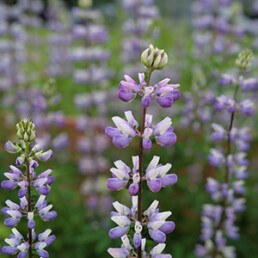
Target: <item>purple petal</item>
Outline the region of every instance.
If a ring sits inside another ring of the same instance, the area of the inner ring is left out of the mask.
[[[129,187],[129,192],[131,196],[136,194],[137,193],[139,189],[139,185],[138,184],[134,184],[132,183]]]
[[[16,161],[16,165],[19,166],[21,166],[24,162],[25,158],[23,157],[17,157]]]
[[[55,235],[50,235],[52,236],[49,236],[45,242],[46,242],[47,246],[51,245],[55,240],[56,239]]]
[[[149,234],[150,236],[155,242],[160,243],[165,243],[166,239],[166,237],[165,233],[162,232],[158,230],[154,231],[156,230],[149,229]]]
[[[150,97],[148,97],[144,96],[141,101],[142,105],[146,108],[150,105],[151,100]]]
[[[112,142],[113,142],[114,145],[119,148],[124,148],[129,145],[129,144],[131,140],[130,138],[120,134],[119,135],[115,135]]]
[[[168,108],[172,106],[173,102],[173,98],[165,96],[163,97],[157,97],[157,102],[160,106],[164,108]]]
[[[43,220],[48,221],[54,220],[56,218],[57,214],[57,212],[55,211],[51,211],[49,212],[45,215],[43,215],[41,216]]]
[[[20,220],[21,219],[17,219],[9,218],[4,221],[4,225],[7,227],[13,227],[17,225],[17,224]]]
[[[170,93],[170,97],[172,97],[173,101],[175,101],[179,99],[180,97],[180,91],[178,90],[174,90]]]
[[[178,179],[176,174],[168,174],[161,178],[161,182],[163,187],[165,187],[173,185],[176,183],[177,183],[177,181]]]
[[[107,187],[111,190],[119,190],[123,188],[126,184],[127,182],[120,180],[117,178],[109,178],[107,181]]]
[[[17,147],[10,141],[7,141],[4,146],[7,152],[12,153],[17,153],[18,151]]]
[[[167,132],[160,136],[156,137],[156,141],[162,146],[168,146],[172,145],[176,142],[177,138],[175,133],[171,132],[168,132],[169,130]]]
[[[12,255],[16,253],[17,249],[17,248],[9,246],[5,246],[2,248],[2,252],[6,254]]]
[[[123,228],[118,226],[114,228],[112,228],[109,232],[109,234],[110,238],[115,239],[120,238],[126,234],[128,232],[129,228],[130,227],[125,227]]]
[[[137,248],[141,245],[142,237],[140,233],[135,233],[133,237],[133,241],[135,248]]]
[[[26,258],[27,252],[20,252],[17,256],[17,258]]]
[[[40,250],[42,251],[37,251],[38,255],[43,258],[48,258],[49,256],[48,252],[44,250]]]
[[[159,179],[155,179],[153,180],[147,182],[147,183],[149,187],[152,192],[158,192],[161,188],[161,180]]]
[[[55,180],[54,176],[49,176],[51,177],[48,177],[46,184],[49,185],[51,185],[54,181]]]
[[[1,187],[6,190],[13,190],[17,185],[17,183],[15,182],[10,181],[8,180],[9,181],[5,180],[7,181],[2,181],[1,183]]]
[[[170,233],[171,232],[175,229],[175,223],[171,221],[167,221],[158,229],[161,231],[166,234]]]
[[[105,129],[105,133],[110,139],[114,139],[113,138],[115,135],[120,133],[120,132],[117,128],[111,127],[106,127]]]
[[[29,220],[31,221],[28,221],[28,228],[30,229],[34,229],[35,227],[35,222],[33,220]]]
[[[51,189],[47,186],[44,186],[37,188],[37,190],[40,194],[45,195],[45,196],[49,194],[50,190]]]
[[[36,155],[38,158],[39,159],[42,161],[47,161],[52,158],[53,154],[52,150],[49,150],[47,151],[37,155],[36,153]]]
[[[27,192],[27,188],[21,188],[18,193],[19,198],[23,198],[26,194]]]
[[[134,93],[126,91],[127,90],[121,89],[118,91],[118,95],[117,95],[119,99],[125,102],[128,102],[132,100],[133,98],[134,100],[135,95]]]
[[[143,139],[143,148],[148,151],[151,149],[152,145],[152,141],[149,139]]]

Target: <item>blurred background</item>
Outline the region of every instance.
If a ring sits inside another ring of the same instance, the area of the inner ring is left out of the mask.
[[[0,161],[1,167],[0,180],[4,181],[4,174],[15,161],[15,155],[8,154],[4,149],[4,143],[8,140],[16,141],[15,124],[22,118],[31,118],[36,125],[38,141],[43,147],[54,149],[54,159],[39,166],[39,172],[51,167],[55,179],[48,199],[59,215],[53,222],[36,221],[38,230],[51,228],[56,236],[56,241],[48,250],[51,257],[63,258],[78,257],[108,257],[107,248],[120,246],[120,240],[110,240],[108,230],[115,225],[109,220],[113,201],[117,200],[129,206],[131,202],[127,190],[112,192],[107,189],[106,182],[114,161],[120,159],[129,165],[132,157],[138,153],[138,141],[133,141],[130,147],[122,150],[114,147],[104,133],[105,126],[112,125],[111,116],[123,116],[123,111],[132,110],[137,120],[141,103],[123,103],[115,97],[124,73],[137,79],[137,72],[144,72],[144,67],[140,62],[140,53],[151,43],[167,52],[169,57],[168,65],[164,70],[155,72],[152,79],[153,85],[163,78],[171,78],[171,83],[180,83],[181,98],[169,109],[163,110],[154,105],[150,110],[157,122],[166,116],[171,116],[178,139],[176,144],[171,147],[161,148],[155,145],[150,152],[144,154],[144,167],[148,164],[154,154],[160,155],[162,164],[173,163],[172,173],[177,173],[179,180],[175,186],[164,189],[157,195],[144,188],[143,207],[147,208],[154,199],[160,200],[160,210],[170,210],[177,229],[167,236],[166,252],[178,258],[194,258],[194,247],[199,242],[200,226],[200,214],[202,205],[211,201],[204,188],[207,176],[217,177],[218,171],[208,164],[209,149],[215,146],[210,139],[212,131],[211,124],[219,119],[213,107],[215,98],[225,90],[218,85],[221,74],[234,70],[235,59],[240,50],[251,48],[256,56],[250,76],[258,80],[258,2],[252,0],[232,1],[220,1],[188,0],[104,0],[82,1],[80,6],[76,0],[16,0],[1,0],[0,5],[0,115],[1,122],[0,137]],[[238,126],[250,126],[252,136],[248,156],[250,161],[249,176],[246,182],[246,211],[238,216],[241,239],[231,243],[237,247],[237,257],[258,258],[258,185],[257,164],[258,120],[256,116],[238,120]],[[18,200],[17,192],[0,189],[0,204],[3,208],[6,199]],[[3,226],[4,215],[0,213],[0,245],[4,245],[4,240],[10,233],[10,229]],[[208,27],[203,18],[215,16],[223,19],[219,28]],[[258,85],[248,94],[256,102]],[[18,225],[21,232],[26,232],[26,221]],[[211,7],[204,3],[215,2]]]

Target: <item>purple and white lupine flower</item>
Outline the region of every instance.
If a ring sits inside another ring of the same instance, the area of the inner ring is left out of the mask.
[[[142,97],[142,104],[146,109],[150,104],[152,99],[156,99],[157,103],[163,108],[167,108],[171,107],[174,101],[178,100],[180,96],[180,92],[176,89],[181,85],[177,84],[169,84],[170,79],[165,79],[161,81],[153,86],[146,87],[146,81],[143,73],[138,73],[139,81],[138,85],[129,75],[125,75],[125,81],[121,81],[119,86],[120,90],[118,92],[118,98],[126,102],[130,102],[138,95]]]
[[[54,177],[49,175],[53,171],[49,169],[38,175],[35,170],[39,165],[36,159],[46,161],[52,157],[52,151],[42,152],[35,143],[36,135],[35,125],[29,120],[24,119],[16,125],[17,131],[17,135],[19,139],[19,143],[12,143],[8,142],[5,145],[7,151],[13,153],[17,153],[19,156],[16,161],[16,165],[21,168],[14,166],[10,166],[10,171],[4,174],[8,180],[1,182],[1,187],[6,190],[12,190],[18,187],[19,188],[18,195],[20,202],[18,205],[10,200],[5,201],[7,206],[2,209],[3,212],[7,217],[4,222],[5,226],[13,228],[9,239],[4,240],[10,246],[5,246],[1,249],[3,253],[11,255],[17,255],[18,258],[32,257],[34,247],[40,257],[49,258],[48,252],[43,249],[50,245],[55,239],[55,235],[49,236],[52,230],[48,230],[38,235],[38,241],[36,241],[36,234],[35,230],[36,224],[34,220],[35,216],[39,216],[45,221],[53,220],[57,215],[56,211],[51,211],[53,205],[48,205],[45,199],[50,190],[50,185],[54,182]],[[23,217],[27,219],[28,234],[27,239],[20,234],[15,228],[15,227]],[[36,203],[33,208],[31,191],[34,186],[40,195]],[[26,171],[23,173],[22,165],[26,166]],[[13,152],[16,148],[17,152]]]
[[[126,120],[117,116],[113,117],[113,121],[116,127],[107,127],[105,131],[106,135],[111,138],[114,145],[120,148],[128,147],[133,137],[139,137],[140,141],[139,150],[139,156],[132,156],[133,165],[132,169],[120,160],[115,162],[115,168],[111,168],[112,178],[107,179],[107,187],[111,190],[120,190],[129,184],[129,192],[132,197],[132,207],[129,208],[117,202],[112,203],[117,212],[111,212],[111,220],[115,222],[117,226],[108,231],[111,238],[121,238],[123,243],[121,248],[109,248],[108,252],[113,258],[150,257],[160,258],[159,257],[168,258],[172,256],[160,254],[165,247],[166,235],[174,230],[175,226],[174,222],[165,220],[173,213],[169,212],[159,212],[158,205],[159,201],[155,200],[145,212],[142,212],[142,183],[146,180],[147,184],[151,191],[157,192],[163,187],[174,185],[177,181],[177,176],[174,174],[166,174],[172,168],[172,164],[160,165],[158,156],[154,156],[145,171],[143,171],[143,149],[149,151],[152,146],[152,142],[151,137],[155,138],[156,142],[162,146],[168,146],[176,143],[176,135],[173,130],[171,118],[167,117],[155,125],[152,122],[153,116],[147,113],[147,108],[151,104],[151,100],[155,98],[160,106],[165,108],[172,106],[173,101],[179,99],[180,93],[176,89],[179,85],[168,84],[170,79],[165,79],[154,86],[150,86],[150,80],[152,72],[156,70],[160,70],[167,64],[167,54],[162,50],[155,48],[152,45],[142,53],[141,60],[147,69],[146,79],[144,74],[139,73],[139,79],[140,83],[138,84],[130,77],[126,74],[125,81],[120,81],[120,88],[118,94],[118,98],[126,102],[132,101],[137,94],[141,97],[143,109],[141,124],[136,121],[131,111],[125,111]],[[151,239],[159,244],[150,251],[148,256],[145,250],[146,239],[141,238],[143,230],[148,230]],[[133,228],[134,230],[131,243],[127,235]]]
[[[251,136],[247,127],[239,128],[234,127],[235,117],[236,112],[242,113],[246,116],[254,115],[253,102],[247,99],[240,99],[239,90],[245,91],[242,86],[243,78],[242,74],[238,77],[226,78],[227,82],[225,82],[225,75],[223,75],[223,86],[230,84],[230,87],[234,89],[233,98],[228,98],[223,95],[217,98],[217,102],[214,107],[218,111],[222,111],[226,106],[229,113],[230,113],[229,126],[226,131],[225,126],[215,123],[212,124],[213,132],[211,139],[216,142],[221,142],[222,147],[226,146],[225,151],[223,148],[219,149],[212,149],[208,158],[211,165],[221,170],[225,167],[224,180],[220,181],[214,178],[207,178],[206,190],[216,204],[207,204],[203,205],[203,209],[201,215],[201,231],[200,240],[204,243],[203,245],[197,244],[195,250],[196,257],[216,257],[220,256],[227,257],[236,257],[236,252],[234,246],[227,246],[227,239],[236,240],[240,238],[239,229],[235,224],[237,219],[237,213],[245,211],[245,199],[242,197],[245,193],[245,180],[248,176],[247,167],[249,162],[245,155],[250,145]],[[236,61],[236,65],[239,69],[241,74],[246,73],[246,69],[250,68],[253,58],[252,51],[246,50],[240,53]]]

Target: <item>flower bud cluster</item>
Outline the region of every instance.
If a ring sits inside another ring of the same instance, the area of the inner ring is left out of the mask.
[[[11,227],[13,233],[4,241],[9,245],[2,248],[2,252],[9,255],[13,255],[18,254],[18,257],[25,257],[29,252],[30,256],[34,248],[38,255],[45,258],[49,256],[45,248],[51,244],[55,240],[55,236],[51,235],[51,230],[49,229],[38,235],[38,241],[37,238],[35,229],[36,225],[34,217],[39,216],[42,220],[47,221],[53,220],[57,215],[56,211],[52,210],[53,205],[47,204],[46,197],[50,191],[50,187],[54,181],[54,177],[51,176],[52,170],[50,169],[38,174],[36,170],[39,165],[37,160],[46,161],[50,159],[53,154],[51,150],[43,151],[35,141],[36,134],[35,129],[35,125],[29,120],[24,119],[17,124],[17,135],[19,138],[19,143],[13,143],[9,141],[5,144],[5,148],[8,152],[17,154],[16,165],[11,165],[9,171],[3,174],[8,179],[1,182],[1,187],[6,190],[14,190],[15,188],[19,188],[18,195],[19,199],[19,203],[16,203],[10,200],[6,200],[6,206],[2,210],[3,214],[7,217],[4,222],[5,227]],[[23,218],[27,220],[27,225],[29,233],[27,238],[21,235],[15,227]],[[34,188],[37,191],[37,195],[31,193]]]
[[[33,142],[35,140],[36,136],[35,126],[31,120],[30,120],[25,119],[20,122],[16,124],[17,135],[19,139],[27,143]]]
[[[228,257],[236,257],[234,246],[227,246],[227,239],[236,240],[240,238],[239,228],[236,224],[237,213],[245,211],[245,204],[246,200],[243,196],[245,193],[245,180],[248,176],[248,168],[249,162],[247,158],[247,152],[250,147],[251,136],[249,127],[237,128],[234,125],[235,113],[241,113],[245,116],[249,116],[254,114],[254,106],[249,104],[243,105],[248,100],[240,100],[239,91],[246,92],[246,88],[242,87],[244,79],[241,75],[239,78],[224,74],[220,82],[222,86],[230,85],[234,90],[234,97],[230,98],[223,96],[218,97],[214,107],[217,111],[221,111],[226,107],[230,117],[230,121],[228,129],[222,124],[212,123],[213,132],[211,136],[212,141],[221,143],[221,148],[211,149],[208,159],[210,164],[220,170],[225,169],[224,180],[220,181],[215,178],[207,178],[206,190],[215,204],[204,204],[201,216],[202,223],[200,239],[205,245],[197,245],[195,251],[197,257],[219,256]],[[236,62],[239,69],[245,69],[249,67],[252,59],[252,53],[244,51],[240,53]],[[223,146],[226,146],[226,150],[223,150]],[[246,79],[252,81],[254,79]]]
[[[160,70],[164,68],[166,65],[168,61],[168,58],[166,52],[157,48],[153,48],[155,47],[152,45],[150,45],[149,48],[144,51],[141,56],[141,61],[145,66],[146,68],[154,70],[156,69]]]

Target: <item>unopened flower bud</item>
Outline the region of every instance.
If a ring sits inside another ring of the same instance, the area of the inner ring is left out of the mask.
[[[236,60],[236,66],[243,69],[246,69],[251,67],[254,57],[253,52],[251,50],[247,49],[248,50],[242,50],[244,51],[240,52]]]
[[[144,50],[141,56],[141,61],[146,67],[147,68],[160,70],[164,68],[167,63],[168,59],[166,52],[157,48],[153,48],[155,47],[152,45],[150,45],[148,49]]]
[[[79,3],[78,3],[80,7],[85,8],[87,8],[91,6],[92,4],[92,0],[79,0]]]
[[[25,119],[24,119],[16,125],[17,133],[17,135],[19,139],[25,142],[33,142],[35,140],[36,136],[35,126],[32,121]]]

